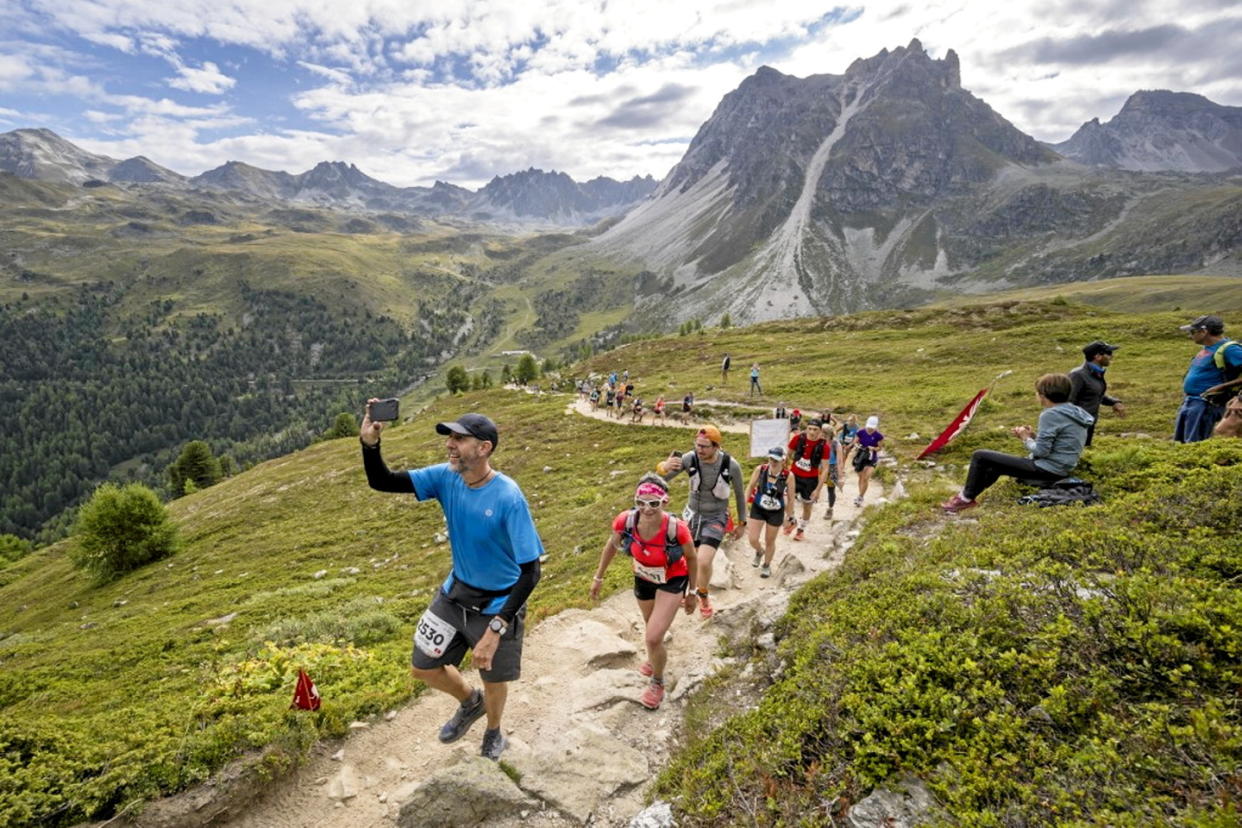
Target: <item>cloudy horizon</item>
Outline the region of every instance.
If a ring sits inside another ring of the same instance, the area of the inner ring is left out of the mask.
[[[962,85],[1022,130],[1043,141],[1061,141],[1090,118],[1111,119],[1131,93],[1144,88],[1196,92],[1224,105],[1242,105],[1242,6],[1226,0],[1183,0],[1172,15],[1166,3],[1112,0],[1093,3],[1018,0],[1000,7],[980,2],[815,4],[799,0],[688,0],[674,8],[654,1],[496,0],[360,0],[348,6],[326,0],[235,0],[228,4],[186,0],[0,0],[0,130],[45,126],[88,150],[120,158],[140,155],[190,176],[232,160],[298,173],[323,160],[352,162],[369,175],[396,185],[429,185],[437,179],[475,188],[495,177],[531,167],[563,171],[580,181],[596,177],[665,176],[722,97],[763,64],[790,75],[839,74],[854,60],[919,39],[932,58],[954,49],[961,58]]]

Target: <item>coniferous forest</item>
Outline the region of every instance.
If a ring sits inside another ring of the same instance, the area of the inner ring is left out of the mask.
[[[141,481],[169,494],[165,471],[187,441],[202,439],[235,469],[306,446],[328,427],[339,411],[359,412],[367,396],[393,394],[418,382],[447,356],[488,334],[467,312],[472,296],[446,309],[424,303],[410,327],[358,307],[330,307],[306,295],[240,286],[241,314],[180,314],[172,300],[152,301],[141,314],[124,307],[124,290],[106,281],[36,303],[26,298],[0,306],[0,419],[7,424],[0,437],[0,532],[45,543],[66,533],[76,507],[102,480]]]

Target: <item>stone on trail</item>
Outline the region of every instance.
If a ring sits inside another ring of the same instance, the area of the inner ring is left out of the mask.
[[[715,590],[722,590],[734,588],[734,569],[732,563],[723,551],[718,551],[714,559],[713,572],[710,582],[710,589]]]
[[[634,816],[628,824],[628,828],[674,828],[676,824],[670,804],[664,801],[658,801]]]
[[[352,799],[358,795],[359,787],[353,768],[348,765],[344,765],[335,777],[329,780],[326,791],[328,798],[338,802]]]
[[[778,564],[775,575],[777,584],[782,587],[786,587],[803,580],[802,576],[807,569],[800,559],[792,555],[785,555]]]
[[[618,701],[631,701],[637,704],[639,696],[646,686],[648,680],[632,668],[597,670],[573,682],[565,694],[566,700],[571,704],[574,712],[598,709]]]
[[[615,668],[630,664],[638,652],[635,644],[619,636],[612,627],[598,620],[598,616],[583,610],[570,610],[562,613],[557,617],[544,622],[541,628],[544,634],[554,633],[551,637],[557,641],[558,664],[567,665],[579,665],[594,668]]]
[[[940,810],[933,796],[917,777],[907,774],[896,780],[892,780],[874,789],[872,793],[852,807],[848,813],[847,824],[853,828],[873,828],[880,825],[889,828],[912,828],[935,820]]]
[[[521,809],[537,805],[520,790],[496,762],[480,756],[470,756],[457,763],[444,767],[414,789],[401,804],[397,824],[403,828],[423,828],[427,826],[450,826],[475,825],[491,819],[507,816]]]
[[[628,744],[615,737],[609,730],[595,723],[584,723],[566,732],[540,737],[540,751],[522,756],[515,756],[512,762],[521,775],[521,786],[584,824],[593,811],[619,791],[637,786],[649,781],[650,773],[646,757]]]

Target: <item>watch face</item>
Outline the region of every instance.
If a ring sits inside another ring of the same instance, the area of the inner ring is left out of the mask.
[[[505,624],[498,618],[494,618],[489,624],[489,628],[493,631],[501,633],[505,630]]]

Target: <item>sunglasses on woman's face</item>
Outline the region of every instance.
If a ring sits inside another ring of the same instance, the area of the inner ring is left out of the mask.
[[[658,508],[662,506],[663,502],[662,500],[653,500],[635,499],[635,505],[638,507],[644,507],[652,509]]]

